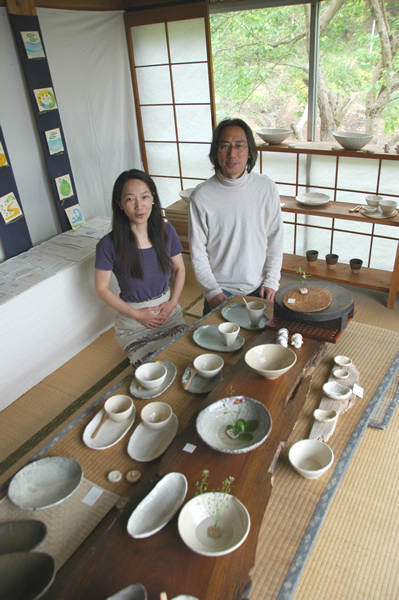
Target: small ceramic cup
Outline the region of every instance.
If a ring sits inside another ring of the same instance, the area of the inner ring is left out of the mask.
[[[235,323],[229,322],[219,324],[218,329],[219,333],[222,338],[225,345],[228,346],[232,346],[236,339],[240,330],[240,326]]]
[[[396,201],[392,200],[381,200],[379,204],[379,208],[380,208],[384,215],[388,216],[392,214],[395,210],[397,205]]]
[[[378,195],[367,195],[366,197],[366,201],[368,205],[374,207],[378,207],[379,203],[383,200],[383,197]]]
[[[141,412],[141,418],[145,426],[151,429],[161,429],[166,426],[169,422],[171,418],[173,413],[172,409],[168,403],[158,401],[156,402],[151,402],[144,407]]]
[[[358,273],[361,268],[363,261],[362,260],[357,258],[352,258],[354,259],[350,259],[350,266],[352,273],[356,274],[357,273]]]
[[[327,268],[330,270],[334,270],[336,267],[338,260],[339,256],[338,255],[333,253],[330,253],[325,255],[326,262],[327,264]]]
[[[318,257],[319,252],[316,250],[307,250],[306,253],[307,261],[310,267],[316,265]]]
[[[263,302],[255,300],[257,301],[251,301],[247,303],[247,309],[251,325],[254,326],[258,326],[261,320],[264,315],[265,305]]]
[[[107,399],[104,404],[104,410],[109,419],[115,422],[121,422],[125,420],[130,416],[132,412],[134,407],[133,400],[129,396],[120,394],[118,395],[112,396]]]

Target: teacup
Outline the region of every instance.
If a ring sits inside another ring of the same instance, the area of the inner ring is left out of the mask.
[[[366,197],[366,201],[369,206],[374,207],[378,207],[380,203],[383,199],[383,197],[378,195],[367,195]]]
[[[219,325],[218,330],[222,338],[225,345],[228,346],[232,346],[237,338],[240,328],[237,324],[231,322],[227,322]]]
[[[397,205],[396,201],[392,200],[384,200],[380,201],[379,206],[384,215],[390,216],[395,210]]]
[[[262,301],[251,301],[247,303],[247,310],[249,317],[251,325],[254,326],[258,326],[261,320],[264,315],[265,305]]]
[[[157,401],[148,404],[142,409],[141,414],[141,418],[143,422],[148,428],[153,429],[160,429],[164,427],[168,424],[172,417],[173,413],[172,409],[168,403]]]

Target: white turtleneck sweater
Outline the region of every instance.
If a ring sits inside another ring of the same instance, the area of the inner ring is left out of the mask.
[[[190,197],[189,212],[189,238],[192,263],[197,280],[205,297],[210,300],[224,289],[233,294],[247,295],[262,285],[277,290],[279,286],[283,249],[283,229],[279,194],[275,184],[265,175],[245,172],[239,179],[227,179],[218,172],[208,180],[198,185]]]

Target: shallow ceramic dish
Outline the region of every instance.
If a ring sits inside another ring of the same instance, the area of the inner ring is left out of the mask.
[[[262,140],[272,145],[281,143],[292,133],[292,129],[274,128],[263,128],[256,131],[256,132]]]
[[[164,476],[155,486],[151,491],[137,506],[132,513],[127,524],[127,532],[134,538],[146,538],[158,532],[171,520],[183,503],[187,493],[188,483],[186,478],[182,473],[172,472]]]
[[[334,363],[339,366],[347,368],[352,365],[352,361],[350,358],[343,355],[338,355],[334,357]]]
[[[210,379],[206,379],[202,377],[197,373],[192,378],[186,391],[195,394],[201,394],[208,393],[221,381],[222,377],[222,372],[220,371],[216,376]],[[193,367],[192,363],[186,367],[182,377],[182,385],[184,389],[187,382],[191,375]]]
[[[267,379],[275,379],[283,375],[297,363],[297,355],[291,348],[278,344],[261,344],[252,348],[245,353],[245,363],[258,374]]]
[[[340,383],[332,380],[327,382],[323,386],[323,392],[330,398],[334,400],[346,400],[351,396],[352,392],[352,388],[345,386]]]
[[[195,330],[193,334],[193,340],[200,347],[217,352],[234,352],[242,348],[246,340],[242,336],[238,335],[234,343],[230,346],[226,346],[223,342],[219,333],[217,325],[205,325]]]
[[[232,552],[244,543],[250,529],[250,516],[246,508],[238,499],[231,495],[218,492],[210,492],[194,497],[185,504],[181,510],[178,519],[178,531],[185,544],[192,550],[198,554],[206,556],[222,556]],[[221,537],[209,537],[208,528],[213,525],[212,513],[215,500],[223,501],[223,506],[219,522]]]
[[[216,401],[205,408],[198,414],[196,421],[196,427],[198,434],[205,443],[213,449],[223,453],[238,454],[250,451],[261,445],[266,439],[270,433],[272,425],[271,415],[265,406],[260,402],[254,399],[244,396],[233,396]],[[250,432],[250,440],[248,435],[235,439],[231,439],[226,432],[226,426],[231,424],[229,413],[247,421],[257,421],[258,423],[255,429]]]
[[[255,331],[258,330],[263,330],[268,320],[269,320],[265,312],[265,315],[257,326],[252,326],[249,319],[248,312],[244,303],[234,303],[224,307],[221,312],[222,317],[228,321],[235,323],[244,329]]]
[[[147,600],[147,592],[144,586],[140,584],[132,584],[113,595],[108,597],[107,600]]]
[[[321,193],[316,193],[308,192],[310,193],[305,193],[297,195],[295,200],[301,204],[307,206],[318,206],[327,204],[330,200],[330,197],[328,195]]]
[[[62,502],[76,491],[83,477],[83,470],[79,463],[71,458],[59,456],[42,458],[23,467],[11,480],[8,490],[8,496],[12,503],[24,510],[36,510],[48,508]]]
[[[374,134],[368,134],[353,132],[348,132],[338,131],[332,133],[337,142],[344,148],[350,150],[359,150],[369,143],[373,138]]]
[[[138,425],[129,440],[127,451],[130,457],[139,462],[149,462],[156,459],[164,453],[175,437],[178,429],[178,417],[173,413],[171,418],[167,425],[162,429],[158,430],[150,429],[142,423]]]
[[[26,552],[32,550],[43,541],[47,533],[47,527],[42,521],[30,519],[13,521],[0,524],[0,555],[18,552]]]
[[[320,422],[330,423],[335,422],[338,418],[338,412],[334,410],[330,410],[316,409],[313,414],[315,420],[319,421]]]
[[[306,479],[317,479],[329,469],[333,463],[334,459],[334,454],[331,448],[324,442],[314,439],[305,439],[297,442],[291,446],[288,455],[289,460],[293,468]]]
[[[108,419],[102,426],[98,434],[93,438],[93,434],[97,429],[103,418],[105,413],[103,408],[96,414],[86,427],[83,434],[83,441],[86,446],[95,450],[103,450],[113,446],[119,442],[127,433],[130,430],[134,423],[136,415],[136,408],[134,407],[132,412],[126,420],[121,422],[116,422]]]
[[[177,372],[175,365],[167,361],[162,361],[166,367],[167,371],[165,380],[163,384],[160,388],[153,390],[142,388],[137,380],[134,378],[131,383],[129,389],[130,393],[135,397],[141,399],[151,399],[159,396],[170,387],[174,380],[176,376]]]
[[[19,552],[0,556],[0,597],[5,600],[34,600],[42,596],[49,588],[53,582],[55,577],[55,562],[52,556],[46,553],[38,552]]]

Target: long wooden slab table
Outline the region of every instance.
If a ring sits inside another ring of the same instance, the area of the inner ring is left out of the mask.
[[[326,348],[326,344],[312,339],[305,339],[304,345],[297,350],[297,363],[286,375],[274,380],[266,380],[255,373],[245,364],[243,353],[237,363],[232,366],[218,385],[200,405],[185,429],[174,441],[162,458],[157,475],[151,482],[151,486],[139,488],[116,518],[106,518],[60,571],[45,598],[84,600],[104,599],[132,583],[140,583],[145,586],[149,600],[159,600],[161,591],[165,591],[169,599],[181,594],[190,594],[200,600],[241,600],[248,598],[259,530],[272,491],[274,466],[298,419],[310,387],[312,374]],[[209,489],[215,489],[230,475],[235,478],[231,492],[247,507],[251,520],[251,529],[245,542],[236,551],[221,557],[204,557],[188,549],[180,538],[177,527],[177,515],[158,533],[146,539],[132,539],[126,531],[127,521],[133,509],[160,477],[172,471],[183,472],[189,482],[186,501],[195,495],[195,482],[201,479],[203,469],[209,469]],[[215,451],[202,442],[197,433],[195,423],[198,412],[211,403],[231,395],[232,388],[235,395],[243,395],[259,400],[269,409],[272,419],[272,428],[269,436],[261,446],[247,453],[232,455]],[[276,333],[266,329],[250,344],[274,343]],[[183,450],[188,442],[196,447],[192,453]]]

